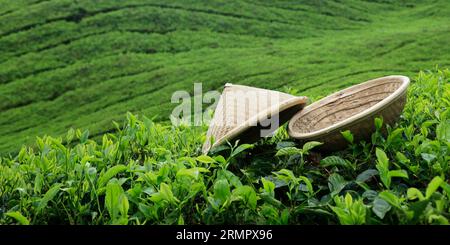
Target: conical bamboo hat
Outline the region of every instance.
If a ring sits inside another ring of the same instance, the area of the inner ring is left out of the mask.
[[[239,138],[243,142],[248,142],[255,141],[262,137],[269,135],[299,111],[306,105],[308,98],[303,96],[299,97],[276,91],[269,90],[240,85],[234,85],[228,82],[224,88],[211,121],[202,150],[205,154],[212,148],[221,144],[227,141],[231,141]]]

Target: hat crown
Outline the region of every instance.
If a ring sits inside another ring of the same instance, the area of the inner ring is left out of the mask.
[[[204,153],[208,152],[212,145],[219,144],[226,140],[230,133],[239,128],[243,128],[256,126],[261,119],[268,118],[279,113],[280,106],[285,102],[304,98],[306,97],[299,97],[276,91],[228,83],[225,86],[216,108],[208,130],[206,140],[202,149]]]

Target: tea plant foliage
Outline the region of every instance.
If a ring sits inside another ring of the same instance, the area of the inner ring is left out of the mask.
[[[111,121],[125,122],[125,112],[148,116],[161,123],[167,122],[175,105],[170,102],[174,91],[194,92],[194,83],[202,83],[203,92],[214,90],[221,91],[227,82],[284,91],[315,98],[373,78],[394,74],[413,76],[420,70],[433,68],[437,64],[447,68],[450,64],[450,0],[351,0],[335,1],[207,0],[187,1],[183,0],[1,0],[0,5],[0,156],[18,153],[21,146],[33,144],[36,136],[49,135],[61,138],[70,127],[89,129],[89,139],[101,140],[102,135],[117,129]],[[433,162],[430,155],[423,156]]]
[[[385,125],[380,117],[373,122],[377,130],[367,142],[355,142],[351,131],[342,132],[349,143],[347,150],[326,154],[315,151],[321,142],[310,142],[302,146],[288,138],[284,127],[271,139],[265,139],[253,144],[229,144],[208,155],[201,155],[200,149],[205,137],[206,127],[169,126],[157,123],[147,118],[128,114],[124,125],[115,133],[104,134],[100,140],[93,140],[87,130],[69,130],[65,137],[38,137],[35,146],[23,147],[18,154],[0,159],[0,224],[9,224],[240,224],[448,224],[450,208],[449,162],[450,132],[450,72],[445,69],[431,72],[421,72],[414,78],[408,93],[408,101],[401,118],[396,125]]]

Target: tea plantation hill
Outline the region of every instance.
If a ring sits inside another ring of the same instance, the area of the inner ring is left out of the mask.
[[[444,68],[450,66],[450,4],[447,0],[431,1],[385,1],[371,2],[359,0],[327,1],[240,1],[210,0],[198,1],[140,0],[116,1],[22,0],[18,1],[0,0],[0,151],[1,155],[17,152],[23,144],[29,144],[39,135],[62,136],[70,127],[88,129],[95,136],[113,130],[112,120],[121,121],[127,111],[151,117],[158,114],[158,121],[167,121],[174,104],[170,103],[171,94],[177,90],[193,91],[193,82],[203,82],[203,90],[220,89],[224,83],[230,82],[292,92],[316,98],[367,79],[390,74],[414,75],[420,70],[432,69],[437,65]]]

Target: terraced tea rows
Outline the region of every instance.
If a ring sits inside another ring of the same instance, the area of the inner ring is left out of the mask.
[[[166,121],[174,105],[170,103],[171,94],[178,89],[192,91],[194,82],[203,82],[204,90],[219,89],[226,82],[284,90],[314,97],[322,96],[330,92],[373,77],[391,74],[411,75],[422,69],[429,69],[437,65],[445,67],[450,65],[450,9],[447,1],[422,1],[403,3],[348,1],[301,3],[262,1],[135,1],[12,1],[2,0],[0,7],[0,153],[5,154],[19,151],[21,145],[34,141],[35,136],[46,134],[57,136],[63,134],[71,127],[88,128],[94,136],[113,130],[111,120],[121,120],[127,111],[150,116],[158,115],[158,120]]]

